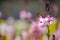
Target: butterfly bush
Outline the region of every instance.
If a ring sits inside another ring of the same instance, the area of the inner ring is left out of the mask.
[[[37,22],[32,24],[31,27],[30,31],[36,36],[36,32],[38,36],[39,35],[48,33],[48,31],[47,27],[49,27],[50,24],[53,24],[51,23],[57,19],[53,17],[49,17],[51,16],[49,15],[45,16],[40,16],[38,17],[38,21]],[[47,26],[47,25],[48,25],[49,26]]]
[[[55,22],[56,18],[52,17],[49,16],[51,15],[46,15],[48,16],[39,16],[38,19],[37,25],[39,26],[37,26],[39,29],[41,34],[42,32],[44,34],[48,32],[47,28],[45,27],[49,27],[49,25],[53,23],[54,20]]]
[[[40,26],[47,26],[48,25],[49,27],[50,23],[51,25],[53,21],[57,19],[53,17],[50,17],[50,15],[45,16],[47,17],[39,16],[39,17],[38,21],[39,19],[38,24]]]

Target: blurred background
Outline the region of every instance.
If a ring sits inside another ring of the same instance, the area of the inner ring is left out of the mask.
[[[0,0],[0,40],[60,40],[60,33],[59,35],[60,31],[60,0]],[[49,23],[52,22],[52,24]],[[49,21],[46,21],[47,20]]]
[[[10,15],[16,17],[14,18],[18,18],[18,12],[24,8],[25,6],[25,1],[23,0],[1,0],[0,3],[0,9],[7,18],[7,14],[9,16]],[[45,6],[46,0],[44,0],[44,2],[43,6],[40,5],[40,1],[38,0],[29,0],[28,6],[28,10],[32,12],[33,15],[36,15],[36,12],[37,14],[40,10],[42,6],[44,8],[42,9],[45,15],[46,11],[45,13]],[[58,0],[51,0],[49,1],[54,2],[58,5],[58,6],[60,10],[60,3],[59,5],[60,1]],[[14,16],[14,14],[15,14],[15,15]]]

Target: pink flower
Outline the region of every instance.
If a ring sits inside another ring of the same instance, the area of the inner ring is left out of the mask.
[[[60,30],[58,30],[54,33],[56,38],[60,38]]]
[[[0,10],[0,19],[2,16],[2,14]]]
[[[27,18],[31,18],[32,16],[31,12],[28,12],[27,14]]]
[[[23,10],[19,12],[19,15],[20,19],[25,19],[27,16],[27,14],[25,10]]]

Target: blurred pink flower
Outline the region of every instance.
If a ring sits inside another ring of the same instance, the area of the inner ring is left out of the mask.
[[[56,38],[60,38],[60,30],[58,30],[54,33]]]
[[[30,11],[29,13],[28,11],[27,18],[31,18],[32,17],[32,13]]]
[[[19,15],[20,19],[25,19],[27,16],[27,14],[25,10],[23,10],[19,12]]]
[[[58,7],[55,3],[53,6],[54,12],[58,12]]]
[[[0,10],[0,19],[2,16],[2,14]]]

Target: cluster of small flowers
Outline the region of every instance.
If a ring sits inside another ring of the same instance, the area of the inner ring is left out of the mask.
[[[43,26],[43,27],[48,25],[48,26],[55,20],[57,19],[53,17],[50,17],[50,15],[45,16],[47,17],[41,16],[39,16],[38,21],[39,19],[38,24],[39,26]]]

